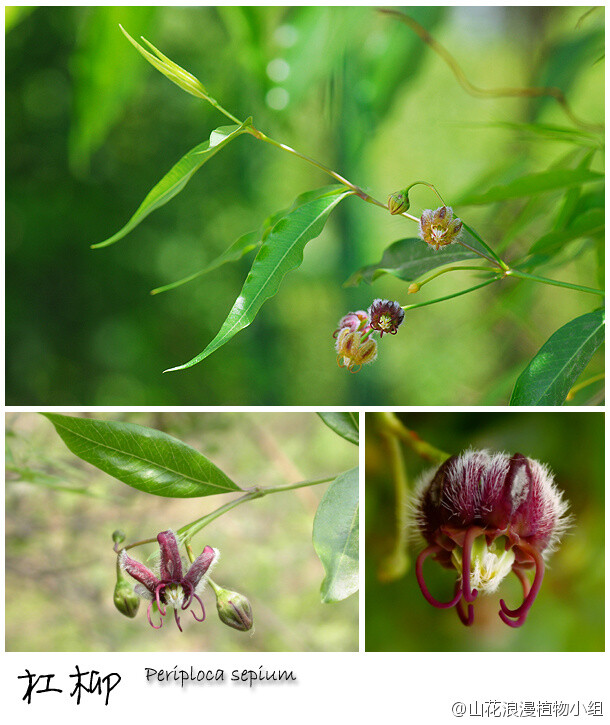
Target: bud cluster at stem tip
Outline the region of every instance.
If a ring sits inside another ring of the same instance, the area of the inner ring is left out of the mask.
[[[378,332],[381,339],[385,333],[396,334],[404,318],[404,311],[398,302],[389,300],[375,299],[367,311],[361,310],[349,313],[343,317],[333,335],[336,339],[335,347],[337,354],[337,360],[339,367],[345,367],[352,373],[358,372],[364,364],[372,363],[377,357],[378,343],[372,336]]]
[[[488,594],[494,592],[507,574],[514,571],[523,588],[523,603],[511,610],[501,598],[499,616],[505,624],[515,628],[523,625],[542,584],[546,558],[557,546],[561,535],[570,523],[566,513],[568,505],[554,483],[552,474],[547,467],[518,453],[512,455],[469,450],[457,456],[452,456],[436,470],[424,475],[419,483],[412,504],[413,526],[427,543],[416,560],[416,577],[423,595],[430,604],[441,609],[455,607],[461,621],[468,627],[474,622],[473,603],[479,593]],[[441,603],[430,594],[423,576],[423,562],[431,555],[442,567],[458,572],[453,599]],[[531,585],[526,573],[530,569],[535,570]]]

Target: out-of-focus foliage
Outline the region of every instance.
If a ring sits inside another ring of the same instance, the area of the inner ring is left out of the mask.
[[[144,606],[132,621],[114,609],[115,559],[111,535],[116,528],[125,531],[129,542],[148,538],[167,528],[177,529],[235,497],[227,496],[193,499],[166,499],[136,491],[76,458],[65,447],[48,420],[34,413],[7,414],[6,553],[6,650],[11,651],[353,651],[358,649],[358,598],[354,596],[333,606],[320,603],[320,584],[326,574],[312,544],[312,529],[315,512],[327,486],[321,485],[276,494],[244,504],[218,518],[192,540],[195,551],[211,544],[222,552],[213,576],[217,583],[248,596],[254,610],[255,627],[253,635],[233,631],[218,621],[214,594],[207,588],[203,595],[207,617],[203,625],[186,618],[182,635],[169,620],[159,633],[148,625]],[[342,440],[314,414],[170,413],[97,413],[91,417],[148,425],[178,438],[203,452],[242,486],[268,486],[331,475],[353,467],[357,451],[351,443]],[[149,563],[159,548],[150,544],[131,550],[135,558]]]
[[[39,7],[6,23],[6,120],[7,402],[13,404],[190,404],[507,403],[518,372],[557,328],[599,305],[593,296],[509,280],[451,302],[410,312],[397,338],[383,345],[378,362],[353,377],[336,368],[331,333],[345,311],[366,307],[376,295],[408,302],[404,283],[386,274],[371,287],[343,288],[339,285],[360,267],[376,262],[390,243],[414,232],[409,223],[355,199],[347,199],[331,218],[320,238],[307,247],[304,263],[248,329],[194,369],[162,376],[161,370],[192,357],[213,339],[239,292],[249,265],[245,259],[170,292],[150,297],[147,292],[203,268],[242,235],[303,192],[329,182],[324,174],[249,137],[238,138],[202,169],[179,197],[153,214],[116,248],[91,251],[89,245],[107,238],[124,225],[150,189],[189,149],[205,140],[224,119],[214,108],[180,91],[146,64],[118,30],[119,21],[134,37],[144,34],[241,117],[253,115],[258,128],[335,168],[379,198],[419,178],[435,182],[449,203],[557,165],[576,169],[591,146],[587,136],[538,133],[538,125],[567,126],[558,104],[513,98],[477,99],[466,94],[440,59],[404,26],[366,7],[129,8]],[[603,119],[603,63],[598,61],[604,13],[592,12],[576,27],[582,7],[423,8],[408,11],[458,57],[468,75],[485,87],[558,83],[581,118]],[[550,231],[562,207],[574,222],[601,202],[593,185],[577,195],[561,190],[488,207],[469,206],[467,221],[493,246],[507,244],[514,260]],[[603,272],[603,247],[596,236],[566,238],[560,254],[537,260],[539,272],[590,286]],[[433,298],[464,288],[460,275],[445,275],[430,286]],[[432,205],[431,191],[419,186],[411,195],[412,211]],[[582,389],[573,403],[595,401],[600,386]],[[587,371],[596,374],[603,365],[598,352]],[[586,168],[601,172],[599,152]]]
[[[604,651],[604,420],[603,413],[399,413],[401,421],[425,440],[454,455],[470,447],[523,454],[548,464],[569,501],[574,523],[555,553],[551,555],[540,593],[523,627],[513,630],[498,618],[500,596],[511,606],[520,604],[521,588],[515,576],[510,574],[495,594],[476,598],[474,626],[465,628],[453,610],[439,610],[430,606],[421,594],[413,571],[415,558],[423,547],[421,540],[413,536],[408,549],[410,564],[405,576],[391,583],[380,583],[378,576],[383,558],[391,548],[395,515],[393,490],[384,453],[371,420],[367,415],[366,487],[366,650],[378,651]],[[450,594],[455,579],[449,571],[430,561],[425,569],[431,591]],[[406,461],[412,487],[421,472],[432,467],[405,449]]]

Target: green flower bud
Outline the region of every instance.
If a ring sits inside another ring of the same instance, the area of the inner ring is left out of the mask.
[[[225,624],[240,631],[247,631],[251,629],[253,625],[253,618],[252,609],[249,601],[243,594],[218,587],[215,591],[217,599],[217,609],[220,620]]]
[[[407,190],[406,189],[394,193],[389,196],[387,204],[390,214],[394,215],[401,214],[409,210],[410,206]]]
[[[124,615],[130,618],[134,618],[137,614],[140,602],[140,598],[135,593],[132,584],[125,578],[122,573],[117,576],[117,582],[114,590],[113,599],[116,608]]]
[[[124,542],[126,535],[122,530],[115,530],[112,535],[112,539],[115,544],[119,544]]]

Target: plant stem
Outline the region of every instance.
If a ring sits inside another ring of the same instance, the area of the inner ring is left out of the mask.
[[[402,309],[406,311],[427,306],[463,295],[481,288],[501,279],[500,275],[495,275],[494,277],[479,284],[456,293],[422,303],[402,306]]]
[[[207,525],[228,511],[248,501],[263,497],[269,494],[281,492],[329,482],[334,480],[337,476],[333,476],[320,479],[304,481],[291,484],[284,484],[276,486],[263,488],[255,487],[248,491],[242,496],[229,502],[210,513],[180,528],[178,533],[183,542],[187,542]]]
[[[456,241],[462,246],[466,248],[474,253],[479,256],[485,259],[493,264],[497,267],[497,262],[494,258],[479,250],[478,250],[462,240],[459,237]]]
[[[605,296],[605,292],[602,290],[560,281],[550,279],[531,274],[515,269],[510,268],[505,271],[504,275],[535,281],[546,284],[575,290],[598,295]]]
[[[568,393],[566,399],[568,401],[574,398],[576,393],[588,386],[605,378],[605,374],[606,373],[602,372],[572,387]]]
[[[449,272],[465,270],[468,271],[477,271],[498,272],[498,267],[488,267],[462,266],[454,265],[442,269],[422,279],[416,279],[413,283],[421,287],[425,284],[442,275]]]
[[[380,432],[386,431],[400,439],[405,443],[419,456],[438,465],[442,464],[446,460],[451,456],[447,453],[442,451],[431,444],[421,439],[417,433],[407,428],[399,418],[393,412],[381,412],[375,414],[376,421]]]

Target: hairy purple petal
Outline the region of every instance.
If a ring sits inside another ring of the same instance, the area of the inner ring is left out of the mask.
[[[119,556],[119,564],[126,572],[141,584],[154,596],[157,586],[161,583],[157,577],[144,565],[128,556],[123,549]]]
[[[194,591],[212,563],[216,556],[216,552],[211,546],[206,546],[203,551],[194,561],[182,581],[183,586],[192,586]]]
[[[166,582],[179,582],[182,578],[182,564],[177,541],[175,534],[170,530],[158,534],[157,539],[160,549],[161,556],[160,567],[160,578]]]

